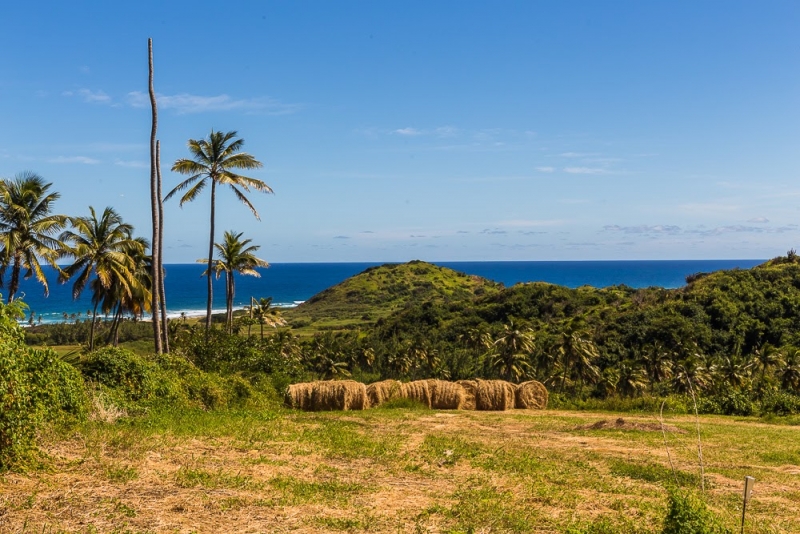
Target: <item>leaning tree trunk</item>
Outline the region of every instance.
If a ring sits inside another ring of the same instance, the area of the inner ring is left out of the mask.
[[[207,302],[206,331],[206,340],[208,340],[209,332],[211,325],[212,313],[213,291],[212,269],[215,221],[215,190],[216,182],[212,177],[211,184],[210,231],[209,251],[207,269],[207,293],[208,291]]]
[[[160,141],[156,141],[156,168],[159,230],[158,235],[158,249],[159,253],[158,258],[157,267],[159,271],[159,282],[158,289],[161,313],[161,326],[163,341],[163,352],[170,353],[169,342],[167,316],[167,310],[165,288],[165,274],[163,266],[163,244],[164,222],[163,209],[162,186],[162,182],[160,166]]]
[[[227,305],[228,309],[228,313],[229,333],[233,333],[233,305],[235,294],[235,285],[234,274],[232,270],[229,274],[230,278],[228,282],[229,288],[228,302]]]
[[[21,264],[20,258],[17,253],[14,258],[14,263],[12,267],[12,273],[9,288],[9,292],[7,300],[8,304],[12,302],[15,295],[19,288],[19,276],[21,267],[20,262]]]
[[[155,351],[158,355],[163,352],[161,328],[159,313],[159,292],[161,272],[160,261],[160,227],[157,170],[157,155],[156,134],[158,121],[156,99],[153,80],[153,62],[152,39],[148,39],[149,71],[149,91],[152,113],[150,144],[150,188],[151,192],[152,238],[151,247],[152,256],[151,275],[152,279],[151,306]]]

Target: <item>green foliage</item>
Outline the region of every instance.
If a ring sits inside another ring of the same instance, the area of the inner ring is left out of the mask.
[[[85,417],[87,410],[87,403],[82,380],[77,371],[50,350],[35,350],[24,345],[22,329],[15,322],[22,317],[23,306],[18,300],[6,305],[0,304],[0,471],[24,463],[35,446],[35,432],[45,422],[64,422]]]
[[[729,530],[721,525],[720,521],[699,497],[687,492],[674,490],[669,493],[668,511],[664,523],[662,534],[730,534]]]
[[[761,401],[761,410],[763,414],[772,414],[782,416],[800,414],[800,396],[784,391],[774,391],[765,395]]]
[[[709,397],[703,397],[698,400],[698,411],[701,413],[747,416],[755,414],[757,411],[756,403],[747,395],[739,391],[732,390]]]
[[[108,347],[92,353],[79,364],[85,376],[103,389],[115,403],[127,408],[153,406],[188,407],[195,406],[207,409],[238,408],[263,404],[270,395],[274,397],[274,392],[254,387],[250,382],[235,374],[225,376],[203,371],[184,358],[168,355],[146,358],[138,356],[128,350]]]

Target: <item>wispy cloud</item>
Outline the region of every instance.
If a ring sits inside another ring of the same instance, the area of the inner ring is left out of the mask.
[[[241,111],[274,115],[285,115],[295,113],[302,109],[302,104],[287,104],[269,97],[265,97],[238,99],[225,94],[214,96],[205,96],[182,93],[174,95],[157,94],[157,103],[160,109],[173,110],[180,114],[189,114],[222,111]],[[126,98],[127,103],[134,107],[146,107],[150,105],[149,96],[141,91],[129,92]]]
[[[62,93],[64,96],[81,98],[84,102],[91,103],[96,103],[109,104],[112,102],[112,98],[102,90],[93,91],[93,90],[84,88],[74,91],[66,91]]]
[[[423,131],[410,127],[407,127],[394,130],[393,133],[404,136],[416,136],[423,135]]]
[[[591,175],[598,175],[609,174],[608,170],[604,168],[592,167],[584,167],[565,167],[563,171],[570,174]]]
[[[672,225],[645,225],[631,226],[607,225],[602,228],[606,231],[615,232],[619,232],[627,234],[668,234],[672,235],[680,233],[682,229],[678,226]]]
[[[74,156],[68,157],[61,156],[47,160],[50,163],[55,163],[60,164],[64,163],[71,164],[77,163],[78,164],[85,164],[92,165],[100,163],[100,160],[95,159],[83,156]]]
[[[535,170],[541,173],[551,173],[555,171],[555,168],[551,166],[539,166],[541,167],[536,167]]]
[[[569,158],[583,158],[597,156],[600,154],[596,153],[590,153],[570,152],[566,152],[559,154],[560,157]]]
[[[338,236],[334,236],[333,239],[351,239],[351,237],[350,236],[342,235],[336,235]]]
[[[762,224],[769,223],[769,220],[765,217],[756,217],[751,219],[750,219],[746,222],[751,223],[757,223]]]

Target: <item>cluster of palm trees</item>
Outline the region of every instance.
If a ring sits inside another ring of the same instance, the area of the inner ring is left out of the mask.
[[[7,288],[7,301],[12,302],[20,289],[20,278],[35,278],[44,288],[45,295],[49,294],[48,281],[42,268],[43,261],[57,270],[60,284],[73,280],[72,293],[76,300],[88,285],[92,293],[92,325],[89,344],[90,351],[94,345],[94,326],[98,311],[113,316],[111,332],[115,332],[123,315],[128,314],[139,317],[152,310],[152,256],[148,255],[149,241],[133,235],[134,229],[110,206],[98,214],[91,206],[89,216],[78,217],[53,214],[54,204],[61,195],[51,191],[52,184],[32,172],[22,172],[12,179],[0,180],[0,287]],[[195,200],[208,184],[211,191],[211,230],[208,259],[202,261],[207,264],[208,294],[206,329],[211,326],[212,276],[226,275],[227,327],[232,328],[232,310],[235,290],[234,273],[258,276],[256,268],[269,266],[254,254],[259,247],[250,244],[251,239],[242,239],[242,233],[226,232],[222,243],[214,244],[216,186],[226,186],[258,217],[258,213],[244,193],[253,190],[270,193],[271,189],[263,181],[237,174],[235,170],[259,168],[261,164],[251,155],[240,151],[243,144],[234,131],[225,133],[212,131],[207,139],[188,141],[193,158],[176,160],[171,170],[191,176],[176,186],[164,199],[168,199],[180,191],[185,191],[179,204]],[[64,260],[72,260],[65,268],[58,265]],[[213,259],[215,247],[219,258]]]

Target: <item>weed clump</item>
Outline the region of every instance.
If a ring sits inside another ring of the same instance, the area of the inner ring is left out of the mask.
[[[668,512],[665,519],[662,534],[730,534],[730,530],[721,525],[718,518],[709,510],[704,502],[693,494],[672,490],[669,494]]]

